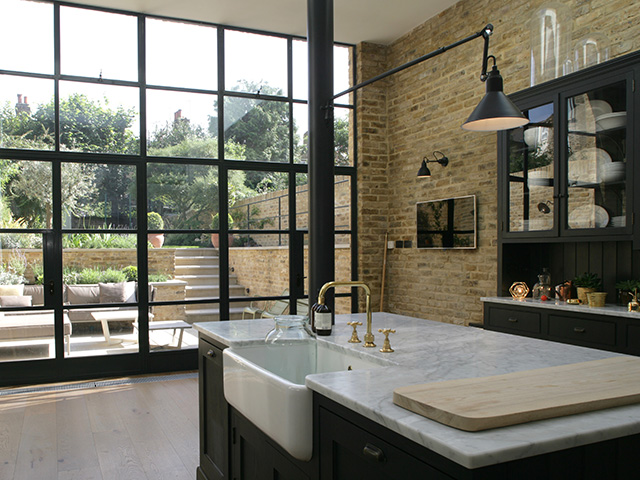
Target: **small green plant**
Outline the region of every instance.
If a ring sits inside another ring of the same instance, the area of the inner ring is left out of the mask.
[[[138,277],[138,271],[137,266],[130,265],[128,266],[123,268],[122,271],[126,278],[126,281],[137,281]]]
[[[130,234],[124,234],[126,235],[105,233],[89,234],[82,233],[80,234],[73,234],[63,235],[63,248],[99,249],[100,248],[136,248],[137,242],[136,235]]]
[[[65,268],[63,272],[63,280],[65,284],[86,284],[109,283],[118,283],[126,281],[126,275],[120,270],[109,268],[102,270],[97,267],[92,268],[87,268],[80,270],[69,268]]]
[[[593,288],[598,290],[602,287],[602,282],[598,275],[594,273],[586,273],[576,276],[573,282],[576,287],[587,288]]]
[[[164,227],[164,221],[159,213],[155,212],[149,212],[147,216],[147,226],[148,230],[162,230]]]
[[[624,281],[620,281],[616,282],[615,287],[616,289],[629,292],[632,292],[637,289],[640,289],[640,282],[636,280],[622,280]]]
[[[217,231],[220,227],[219,222],[219,213],[217,213],[212,217],[212,221],[211,228]],[[228,214],[228,228],[231,229],[233,228],[234,221],[232,216],[230,215],[232,214]]]

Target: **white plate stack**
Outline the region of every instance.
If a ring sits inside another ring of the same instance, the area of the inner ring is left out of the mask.
[[[608,162],[600,165],[599,168],[599,181],[605,183],[611,183],[623,181],[625,179],[626,163],[624,162]]]

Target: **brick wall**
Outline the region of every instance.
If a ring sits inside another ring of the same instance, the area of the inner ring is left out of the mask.
[[[363,89],[358,93],[359,277],[370,284],[376,295],[380,293],[384,236],[387,231],[391,240],[413,240],[413,248],[389,250],[385,292],[385,311],[459,324],[482,321],[481,295],[496,295],[497,255],[497,158],[495,133],[474,133],[461,130],[460,126],[483,96],[485,85],[479,81],[482,55],[482,39],[475,40]],[[495,26],[489,53],[497,57],[498,66],[505,80],[505,93],[511,93],[528,87],[530,79],[529,55],[530,49],[528,18],[546,2],[534,1],[463,0],[405,35],[389,46],[358,44],[358,80],[362,81],[478,31],[488,22]],[[477,250],[443,251],[416,249],[415,203],[421,201],[470,194],[477,195],[478,245]],[[640,9],[634,0],[571,0],[566,2],[574,15],[573,38],[577,40],[593,30],[603,33],[610,41],[612,58],[640,49]],[[433,163],[431,179],[418,179],[416,175],[421,159],[435,150],[443,151],[451,159],[447,168]]]

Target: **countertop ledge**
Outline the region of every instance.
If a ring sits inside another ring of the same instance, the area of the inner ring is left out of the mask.
[[[466,432],[437,423],[393,404],[393,389],[403,386],[461,378],[480,377],[606,358],[619,355],[609,352],[472,328],[386,313],[373,313],[373,324],[378,348],[364,349],[361,344],[348,344],[351,332],[348,321],[366,321],[364,314],[337,315],[332,335],[318,339],[394,362],[398,365],[367,370],[309,375],[305,382],[309,388],[449,459],[472,469],[629,435],[640,433],[640,405],[633,405],[477,432]],[[204,336],[231,347],[261,342],[274,323],[271,319],[196,323],[195,328]],[[378,352],[384,336],[376,332],[378,328],[394,328],[398,332],[390,337],[395,353],[385,354]],[[482,301],[494,301],[502,299],[485,297]],[[520,302],[502,298],[511,304]],[[576,307],[581,310],[593,310],[586,307]]]

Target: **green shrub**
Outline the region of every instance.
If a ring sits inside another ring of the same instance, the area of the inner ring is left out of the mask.
[[[97,267],[92,268],[86,268],[78,271],[70,268],[65,268],[63,274],[63,280],[65,284],[86,284],[109,283],[117,283],[127,281],[126,275],[122,271],[111,268],[104,270]]]
[[[149,282],[164,282],[171,279],[171,276],[162,274],[149,274],[148,276]]]
[[[130,265],[122,269],[122,271],[126,278],[126,281],[137,281],[138,277],[138,270],[137,266]]]
[[[147,216],[147,226],[148,230],[162,230],[164,227],[164,221],[159,213],[155,212],[149,212]]]
[[[102,233],[92,234],[80,233],[82,234],[73,234],[63,235],[63,248],[97,249],[102,248],[136,248],[137,242],[136,236],[132,234],[127,234],[123,235],[119,234]]]

